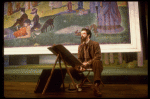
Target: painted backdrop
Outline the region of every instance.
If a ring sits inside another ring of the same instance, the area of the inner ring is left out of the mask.
[[[128,3],[126,2],[101,2],[79,1],[43,1],[31,1],[33,2],[26,1],[22,1],[20,2],[5,2],[4,5],[4,46],[5,48],[12,47],[22,47],[45,46],[50,46],[54,44],[73,45],[79,45],[80,43],[80,32],[83,27],[88,28],[92,31],[92,37],[91,39],[100,43],[101,44],[127,44],[131,43],[130,36],[129,20]],[[24,35],[28,34],[21,35],[21,39],[20,37],[13,36],[15,35],[13,34],[25,25],[21,26],[20,24],[14,25],[19,18],[21,17],[22,13],[21,14],[21,9],[25,9],[25,12],[28,17],[31,21],[30,27],[31,26],[32,27],[34,21],[36,20],[34,19],[35,15],[30,13],[33,12],[36,7],[37,15],[39,16],[38,23],[40,26],[36,28],[31,30],[31,34],[29,37]]]

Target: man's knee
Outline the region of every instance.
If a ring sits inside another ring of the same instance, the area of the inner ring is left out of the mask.
[[[102,61],[100,60],[94,60],[92,64],[94,66],[102,66]]]
[[[100,60],[94,60],[92,64],[92,68],[95,69],[100,69],[102,72],[103,68],[102,61]]]

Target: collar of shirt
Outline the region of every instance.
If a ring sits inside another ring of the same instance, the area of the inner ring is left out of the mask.
[[[87,41],[82,43],[82,44],[86,44],[84,43],[88,44],[90,40],[89,38]]]
[[[87,42],[86,40],[86,44],[88,44],[90,40],[89,38]]]

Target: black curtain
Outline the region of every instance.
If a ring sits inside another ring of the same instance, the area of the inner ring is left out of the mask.
[[[147,60],[148,58],[148,1],[139,1],[139,17],[140,23],[141,37],[143,52],[143,58]]]

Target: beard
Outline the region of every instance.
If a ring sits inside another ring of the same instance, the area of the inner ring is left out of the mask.
[[[86,42],[87,36],[85,37],[81,36],[81,43]]]

